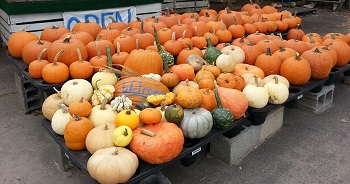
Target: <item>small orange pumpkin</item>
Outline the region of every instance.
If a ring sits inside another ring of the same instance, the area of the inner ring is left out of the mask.
[[[145,124],[153,124],[158,123],[160,122],[162,118],[162,114],[161,113],[158,109],[152,108],[146,108],[142,110],[141,111],[139,114],[140,121]]]
[[[82,150],[86,149],[86,146],[85,141],[87,136],[90,131],[94,128],[93,125],[89,119],[85,117],[79,117],[78,115],[74,115],[73,119],[70,120],[66,125],[64,132],[64,137],[65,143],[68,148],[72,150]]]
[[[83,96],[80,100],[76,100],[71,103],[68,108],[68,112],[72,115],[76,114],[77,115],[81,117],[86,117],[91,113],[92,107],[91,103],[84,99],[84,97]]]
[[[184,108],[195,108],[200,106],[202,100],[201,97],[199,89],[195,88],[191,86],[185,86],[187,87],[183,87],[177,94],[177,100],[178,104]]]

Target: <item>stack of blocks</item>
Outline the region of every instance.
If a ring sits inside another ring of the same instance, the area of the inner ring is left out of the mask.
[[[241,132],[236,136],[232,138],[228,138],[222,135],[217,138],[210,143],[210,153],[225,163],[229,165],[238,165],[245,156],[246,156],[258,146],[268,138],[270,137],[281,128],[282,124],[283,124],[284,106],[279,106],[279,107],[269,112],[263,124],[256,126],[251,126],[247,127]]]
[[[335,87],[333,84],[328,86],[323,86],[322,90],[320,92],[316,93],[309,92],[305,93],[301,99],[298,102],[297,106],[300,108],[311,111],[316,114],[318,114],[322,112],[328,108],[329,107],[330,107],[333,101],[333,95]]]

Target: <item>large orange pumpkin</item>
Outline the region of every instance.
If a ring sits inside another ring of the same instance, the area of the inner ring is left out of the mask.
[[[246,111],[248,108],[248,101],[245,95],[240,91],[235,89],[231,89],[223,87],[218,87],[218,93],[223,107],[226,108],[231,111],[235,119],[238,119],[244,116]]]
[[[309,62],[305,59],[300,56],[299,53],[296,53],[296,56],[287,59],[282,63],[280,71],[280,75],[281,75],[287,79],[291,85],[302,85],[306,83],[311,77],[311,68]]]
[[[161,164],[172,160],[179,155],[183,148],[184,142],[184,136],[181,129],[175,124],[167,122],[162,122],[164,123],[159,123],[147,125],[141,128],[133,129],[133,138],[129,145],[131,151],[132,151],[140,158],[146,162],[153,164]]]
[[[163,61],[159,53],[154,51],[148,50],[139,49],[137,50],[133,50],[128,57],[123,65],[133,70],[139,74],[147,74],[152,73],[161,75],[163,72]],[[125,68],[122,69],[125,70]]]
[[[323,79],[327,77],[330,73],[333,66],[333,60],[332,56],[328,53],[324,52],[321,52],[317,47],[316,49],[308,50],[304,52],[301,56],[302,57],[306,59],[310,64],[311,70],[311,78],[316,79]]]
[[[39,40],[39,37],[33,33],[29,32],[21,31],[22,32],[17,32],[12,34],[9,38],[8,43],[8,50],[11,55],[12,56],[16,58],[22,58],[22,51],[24,46],[29,42],[35,40]]]
[[[55,25],[47,27],[41,32],[40,38],[41,40],[50,41],[48,42],[53,42],[59,39],[62,35],[66,33],[70,33],[70,30],[67,28],[63,26],[58,26]]]

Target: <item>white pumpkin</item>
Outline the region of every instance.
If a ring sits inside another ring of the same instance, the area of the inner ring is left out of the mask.
[[[290,84],[288,80],[284,77],[280,75],[272,74],[274,75],[269,75],[265,77],[264,76],[263,82],[264,84],[268,82],[273,82],[275,81],[274,77],[278,77],[278,82],[286,85],[288,89],[290,85]]]
[[[266,106],[269,100],[269,95],[268,90],[258,84],[248,84],[242,91],[245,95],[248,101],[248,105],[251,107],[256,108],[262,108]]]
[[[272,104],[283,104],[288,98],[289,94],[289,90],[286,86],[285,84],[279,83],[278,79],[279,78],[275,77],[275,81],[269,82],[267,82],[264,86],[265,90],[266,88],[269,94],[269,102]]]
[[[251,73],[247,73],[240,76],[244,79],[245,85],[246,86],[250,84],[252,85],[256,85],[256,83],[255,79],[257,76],[257,82],[259,86],[264,86],[264,83],[262,79],[256,75]]]
[[[61,109],[58,109],[53,115],[51,122],[51,126],[54,132],[60,135],[64,135],[64,131],[67,123],[72,119],[72,117],[68,111],[68,110],[67,106],[62,103],[56,105]]]
[[[234,56],[234,62],[239,63],[243,63],[245,59],[245,53],[240,47],[233,45],[228,45],[230,46],[226,46],[220,50],[224,54],[230,55]]]
[[[60,93],[55,93],[53,94],[52,94],[45,99],[42,105],[42,110],[43,116],[47,119],[51,121],[54,114],[60,107],[56,104],[63,103],[63,101],[61,97]]]
[[[92,154],[94,154],[97,150],[110,147],[114,147],[113,139],[112,138],[113,132],[116,128],[116,124],[114,123],[110,123],[108,124],[104,124],[93,128],[88,134],[85,141],[87,150]]]
[[[91,83],[94,89],[96,89],[97,88],[96,83],[98,80],[98,86],[100,86],[104,85],[109,84],[114,86],[118,81],[116,74],[109,72],[105,70],[100,70],[102,71],[97,72],[92,76]]]
[[[221,56],[220,54],[216,60],[216,65],[220,70],[222,73],[226,72],[230,72],[234,70],[236,66],[235,57],[231,55],[223,54],[221,54]]]
[[[115,123],[115,119],[118,112],[114,110],[110,104],[106,104],[102,103],[101,105],[94,106],[91,111],[90,115],[88,117],[94,126],[95,127],[96,127],[102,124]]]
[[[80,100],[81,100],[82,96],[85,100],[89,101],[93,93],[93,90],[92,86],[89,81],[88,81],[84,79],[72,79],[67,81],[66,81],[61,88],[61,97],[65,105],[66,104],[68,107],[73,101]]]
[[[184,136],[191,139],[196,138],[201,138],[208,134],[212,128],[213,126],[213,120],[211,112],[203,108],[198,108],[188,109],[184,109],[184,117],[182,121],[181,122],[180,127],[183,132]]]

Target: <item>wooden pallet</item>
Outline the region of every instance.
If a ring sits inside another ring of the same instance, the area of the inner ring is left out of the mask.
[[[162,4],[162,10],[168,8],[175,11],[175,12],[179,13],[190,12],[188,11],[197,12],[201,10],[201,9],[205,9],[209,7],[209,0],[199,0],[195,1],[183,0],[164,0]]]
[[[309,0],[307,1],[311,2],[311,7],[315,7],[317,3],[329,3],[333,4],[332,10],[335,11],[336,11],[340,10],[343,5],[344,5],[345,1],[346,0]]]
[[[65,25],[64,24],[62,12],[50,13],[25,14],[21,15],[10,15],[5,12],[0,8],[0,27],[1,37],[3,41],[3,44],[7,45],[8,40],[12,33],[23,31],[33,32],[35,34],[39,36],[44,28],[55,25],[61,26]],[[152,16],[160,16],[161,12],[162,4],[160,3],[152,3],[154,4],[136,5],[136,15],[143,19]]]

